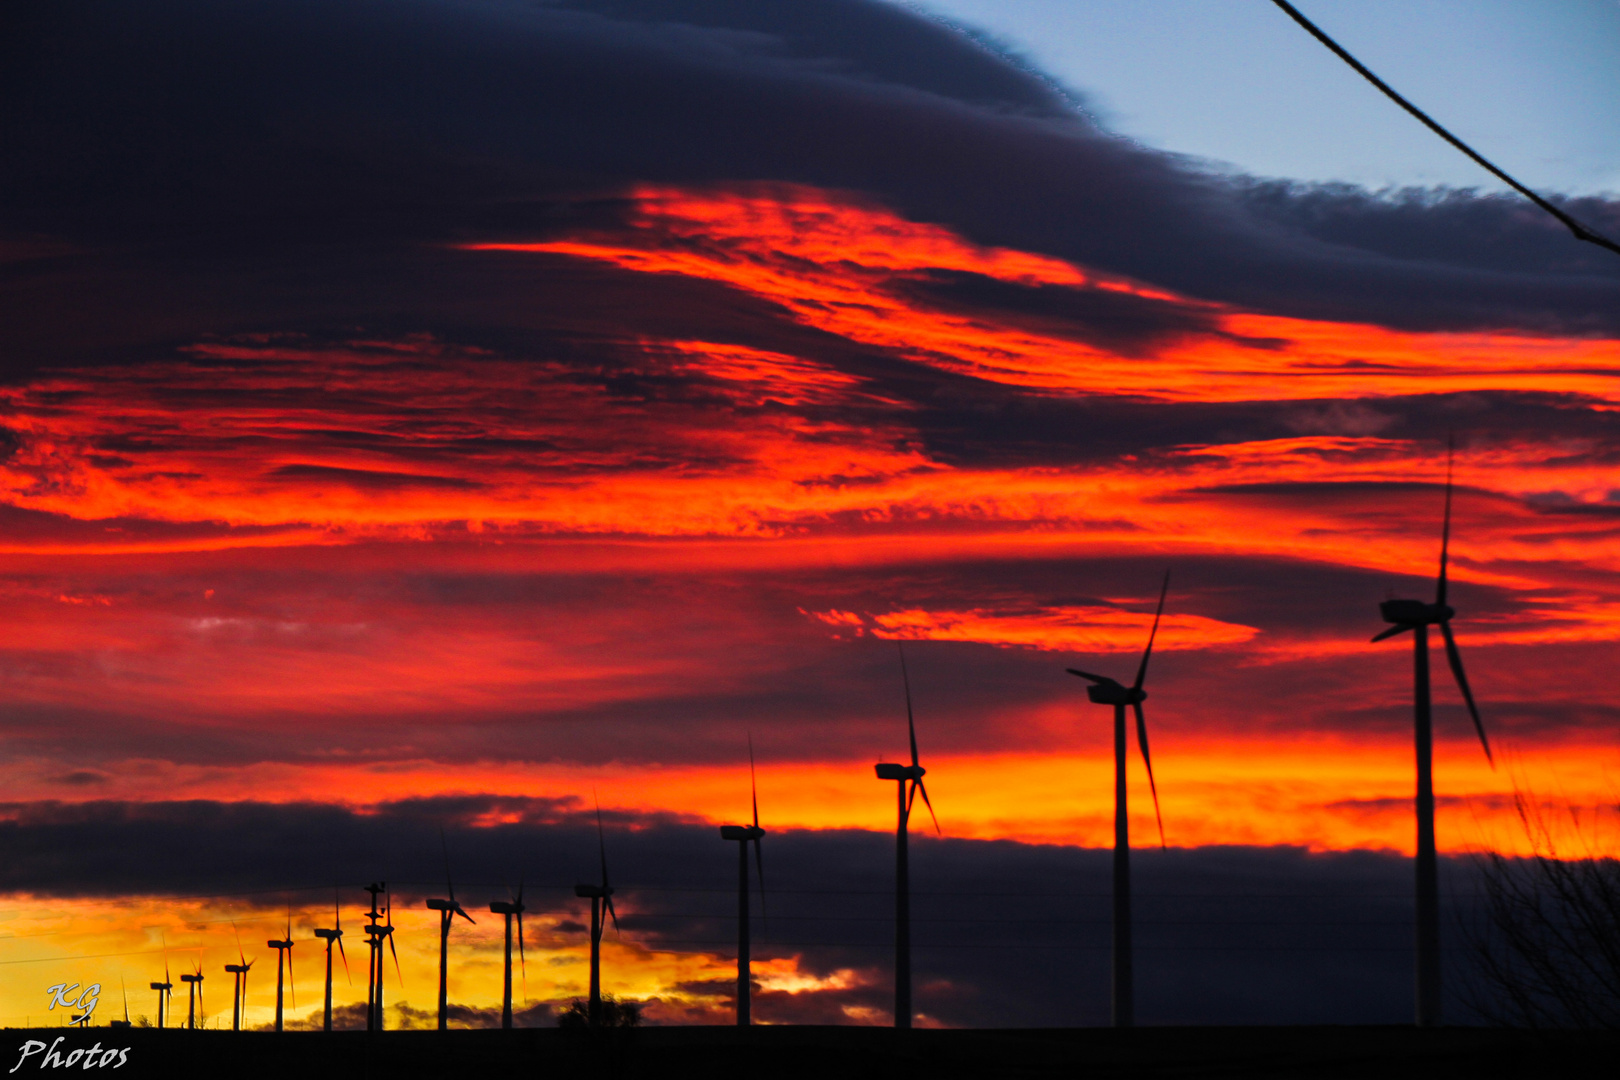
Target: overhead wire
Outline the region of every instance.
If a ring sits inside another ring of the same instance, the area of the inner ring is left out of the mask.
[[[1286,0],[1273,0],[1274,4],[1376,88],[1455,148],[1568,228],[1575,238],[1620,254],[1620,244],[1598,233],[1517,180],[1485,158],[1382,80]]]

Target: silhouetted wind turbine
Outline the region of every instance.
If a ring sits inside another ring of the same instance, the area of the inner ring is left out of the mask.
[[[225,965],[225,971],[233,974],[236,980],[233,989],[233,1031],[240,1031],[241,1022],[245,1009],[246,977],[253,963],[245,960],[240,941],[239,933],[233,920],[233,932],[239,948],[239,963],[235,965]]]
[[[342,942],[343,932],[341,928],[340,902],[335,895],[334,904],[335,927],[331,929],[314,929],[314,936],[326,942],[326,957],[324,1012],[324,1031],[332,1031],[332,964],[331,955],[333,943],[337,944],[347,977],[350,975]]]
[[[189,992],[187,1030],[196,1030],[200,1004],[203,976],[199,959],[198,966],[195,973],[183,973],[181,977],[182,981],[188,984]]]
[[[1410,630],[1414,633],[1414,677],[1417,845],[1416,870],[1416,1024],[1421,1027],[1437,1025],[1440,1019],[1441,987],[1438,884],[1432,776],[1432,743],[1431,698],[1427,631],[1430,625],[1438,625],[1444,641],[1448,661],[1488,760],[1494,770],[1494,760],[1478,709],[1469,688],[1458,649],[1449,624],[1456,612],[1447,604],[1447,569],[1452,493],[1452,448],[1448,441],[1448,463],[1440,559],[1435,603],[1429,605],[1419,600],[1390,599],[1380,603],[1380,614],[1392,625],[1372,638],[1375,643]]]
[[[575,896],[591,899],[591,939],[588,1020],[591,1025],[599,1025],[601,1020],[600,944],[605,929],[603,911],[611,918],[616,932],[618,925],[612,898],[613,890],[610,885],[605,854],[605,843],[599,803],[596,808],[598,826],[601,880],[600,884],[576,884]]]
[[[720,831],[723,840],[739,842],[739,933],[736,1013],[738,1026],[749,1026],[751,1022],[751,978],[749,884],[747,851],[749,842],[753,842],[759,879],[763,915],[764,885],[760,839],[766,833],[759,825],[753,749],[749,736],[749,750],[753,824],[749,826],[722,825]]]
[[[1134,684],[1127,687],[1110,678],[1070,668],[1067,672],[1090,681],[1087,691],[1090,701],[1114,707],[1115,788],[1115,821],[1113,859],[1112,966],[1111,1015],[1114,1027],[1131,1027],[1134,1023],[1133,961],[1132,946],[1126,764],[1127,748],[1125,709],[1130,705],[1134,710],[1139,745],[1149,779],[1162,848],[1165,843],[1142,703],[1148,695],[1143,687],[1166,596],[1169,576],[1166,572],[1149,639],[1141,659]]]
[[[165,976],[163,982],[154,982],[150,984],[151,989],[158,991],[158,1028],[162,1029],[165,1025],[165,1006],[172,989],[168,964],[165,959]]]
[[[908,1030],[912,1024],[910,946],[908,833],[909,816],[917,793],[921,792],[938,834],[940,828],[922,779],[926,772],[919,760],[908,674],[901,647],[900,655],[906,703],[911,759],[910,767],[896,763],[880,763],[874,766],[878,779],[897,781],[898,822],[897,827],[896,949],[894,1025]]]
[[[440,912],[440,973],[438,997],[438,1031],[447,1030],[447,949],[449,932],[454,916],[459,915],[470,923],[475,922],[456,900],[450,876],[447,846],[441,829],[441,843],[444,847],[447,881],[448,899],[430,898],[425,901],[427,908]]]
[[[123,1001],[124,1018],[122,1021],[114,1020],[109,1023],[109,1027],[119,1027],[128,1028],[132,1026],[130,1018],[127,997],[127,987],[125,984],[124,976],[121,974],[120,978],[121,990]]]
[[[386,883],[372,883],[364,888],[370,894],[371,904],[366,916],[367,922],[363,928],[366,934],[369,952],[368,971],[367,1031],[380,1030],[379,1018],[381,995],[382,945],[385,938],[391,933],[392,929],[377,921],[384,914],[377,906],[376,900],[379,894],[386,892]]]
[[[513,916],[517,919],[519,951],[524,974],[525,994],[526,990],[526,959],[524,952],[522,915],[526,909],[523,903],[523,883],[520,878],[520,884],[515,901],[490,901],[489,908],[492,913],[502,914],[505,918],[504,987],[502,1019],[502,1028],[510,1030],[513,1026],[512,1007],[512,980],[511,961]]]
[[[283,1004],[284,970],[286,978],[285,982],[292,998],[293,1007],[296,1008],[295,989],[292,988],[291,953],[294,944],[290,936],[290,907],[285,936],[283,940],[269,940],[266,946],[277,950],[278,958],[278,976],[274,1030],[278,1032],[283,1031]]]

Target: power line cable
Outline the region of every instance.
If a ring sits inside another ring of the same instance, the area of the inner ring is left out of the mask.
[[[1620,255],[1620,245],[1592,230],[1509,175],[1486,159],[1397,92],[1362,64],[1286,0],[1272,0],[1276,5],[1313,36],[1388,97],[1465,155],[1566,226],[1577,239],[1597,245]]]

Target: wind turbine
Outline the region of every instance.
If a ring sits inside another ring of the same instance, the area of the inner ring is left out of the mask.
[[[1128,705],[1134,710],[1139,745],[1149,779],[1162,847],[1165,843],[1142,703],[1148,695],[1143,687],[1167,592],[1169,576],[1166,572],[1149,639],[1141,659],[1134,683],[1127,688],[1114,679],[1069,668],[1068,672],[1091,682],[1086,691],[1091,702],[1113,706],[1114,714],[1115,786],[1115,819],[1113,856],[1112,969],[1111,1012],[1114,1027],[1134,1026],[1133,955],[1132,942],[1126,764],[1127,748],[1125,710]]]
[[[158,1028],[162,1029],[165,1025],[165,1006],[172,989],[167,961],[165,961],[165,976],[163,982],[150,982],[150,988],[158,992]]]
[[[525,995],[526,991],[526,959],[524,952],[522,917],[526,909],[523,903],[523,883],[520,878],[520,884],[515,901],[491,901],[488,909],[493,913],[502,914],[505,918],[504,989],[502,1019],[502,1028],[508,1030],[513,1027],[512,1008],[512,982],[511,961],[513,916],[517,919],[519,951],[524,974]]]
[[[324,1030],[330,1032],[332,1028],[332,964],[331,955],[333,943],[337,944],[345,969],[346,977],[349,977],[346,956],[342,943],[343,932],[341,928],[340,906],[336,895],[334,901],[334,910],[335,926],[331,929],[314,929],[314,936],[326,942],[326,959],[324,1013]]]
[[[1392,625],[1372,638],[1375,643],[1410,630],[1414,633],[1414,675],[1417,847],[1416,870],[1416,1009],[1416,1026],[1427,1027],[1439,1024],[1441,1000],[1438,882],[1432,775],[1432,734],[1428,642],[1428,626],[1437,625],[1443,638],[1448,661],[1488,760],[1494,769],[1493,755],[1449,624],[1456,612],[1447,604],[1447,568],[1452,495],[1452,447],[1448,441],[1448,462],[1440,559],[1435,603],[1427,604],[1419,600],[1391,599],[1380,603],[1380,615]]]
[[[235,981],[233,988],[233,1031],[239,1031],[245,1008],[246,977],[253,963],[245,960],[240,941],[239,933],[233,920],[233,934],[236,938],[239,951],[239,963],[235,965],[225,964],[225,972],[233,974]]]
[[[189,985],[189,992],[187,1030],[196,1030],[201,995],[203,976],[199,959],[196,973],[182,973],[181,980]]]
[[[575,896],[591,899],[591,939],[588,1020],[592,1026],[598,1026],[601,1022],[600,947],[605,927],[602,917],[603,911],[611,918],[616,932],[618,925],[612,899],[613,890],[609,882],[599,801],[596,808],[599,839],[601,884],[575,884]]]
[[[296,1008],[295,989],[292,988],[291,953],[294,944],[290,936],[290,906],[284,940],[267,940],[267,947],[276,949],[278,956],[278,976],[274,1030],[282,1033],[284,1016],[283,1011],[283,974],[285,970],[287,988],[291,993],[293,1007]]]
[[[371,896],[371,907],[367,914],[368,922],[364,927],[371,956],[368,971],[368,1009],[367,1030],[381,1032],[384,1027],[384,1012],[383,977],[385,968],[382,947],[385,940],[394,957],[397,975],[403,989],[403,979],[392,935],[394,930],[391,917],[391,896],[385,883],[371,883],[365,889]],[[385,910],[379,910],[376,901],[379,892],[387,896]],[[378,917],[385,917],[385,922],[378,923]]]
[[[447,1031],[447,949],[449,932],[454,916],[459,915],[470,923],[475,922],[455,899],[453,885],[450,880],[448,849],[441,829],[441,842],[444,846],[447,880],[448,899],[430,898],[425,901],[426,907],[440,913],[440,973],[438,997],[438,1030]]]
[[[926,772],[919,762],[908,674],[902,648],[900,655],[907,711],[911,763],[910,767],[896,763],[879,763],[874,767],[879,780],[897,780],[897,803],[898,809],[897,846],[895,998],[894,1023],[896,1028],[909,1029],[912,1024],[910,953],[908,834],[909,817],[916,794],[921,792],[938,834],[940,828],[922,779]]]
[[[390,930],[377,921],[383,914],[376,904],[378,895],[386,891],[386,883],[374,883],[365,887],[371,898],[370,908],[366,914],[367,922],[363,928],[366,934],[369,953],[368,972],[367,1031],[379,1030],[380,990],[382,963],[382,943]]]
[[[751,826],[722,825],[719,830],[723,840],[739,842],[739,936],[736,1010],[738,1026],[748,1027],[751,1023],[751,979],[749,885],[747,850],[749,842],[753,843],[759,878],[763,915],[764,885],[760,839],[766,833],[759,825],[753,749],[750,734],[749,749],[753,822]]]
[[[127,997],[127,987],[125,983],[124,977],[121,973],[120,980],[123,1003],[124,1017],[123,1021],[115,1020],[109,1022],[109,1027],[119,1027],[128,1028],[132,1026],[130,1018]]]

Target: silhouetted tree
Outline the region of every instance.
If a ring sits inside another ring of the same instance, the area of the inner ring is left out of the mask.
[[[627,1028],[639,1026],[641,1021],[640,1004],[621,1000],[610,994],[604,994],[601,1001],[600,1022],[597,1026],[607,1028]],[[582,999],[575,999],[557,1015],[558,1027],[571,1028],[591,1027],[588,1002]]]
[[[1608,857],[1560,858],[1539,808],[1521,794],[1515,796],[1519,816],[1533,847],[1531,856],[1512,857],[1493,852],[1479,857],[1480,903],[1472,922],[1464,925],[1478,975],[1469,1003],[1488,1021],[1517,1027],[1620,1028],[1620,862]]]

